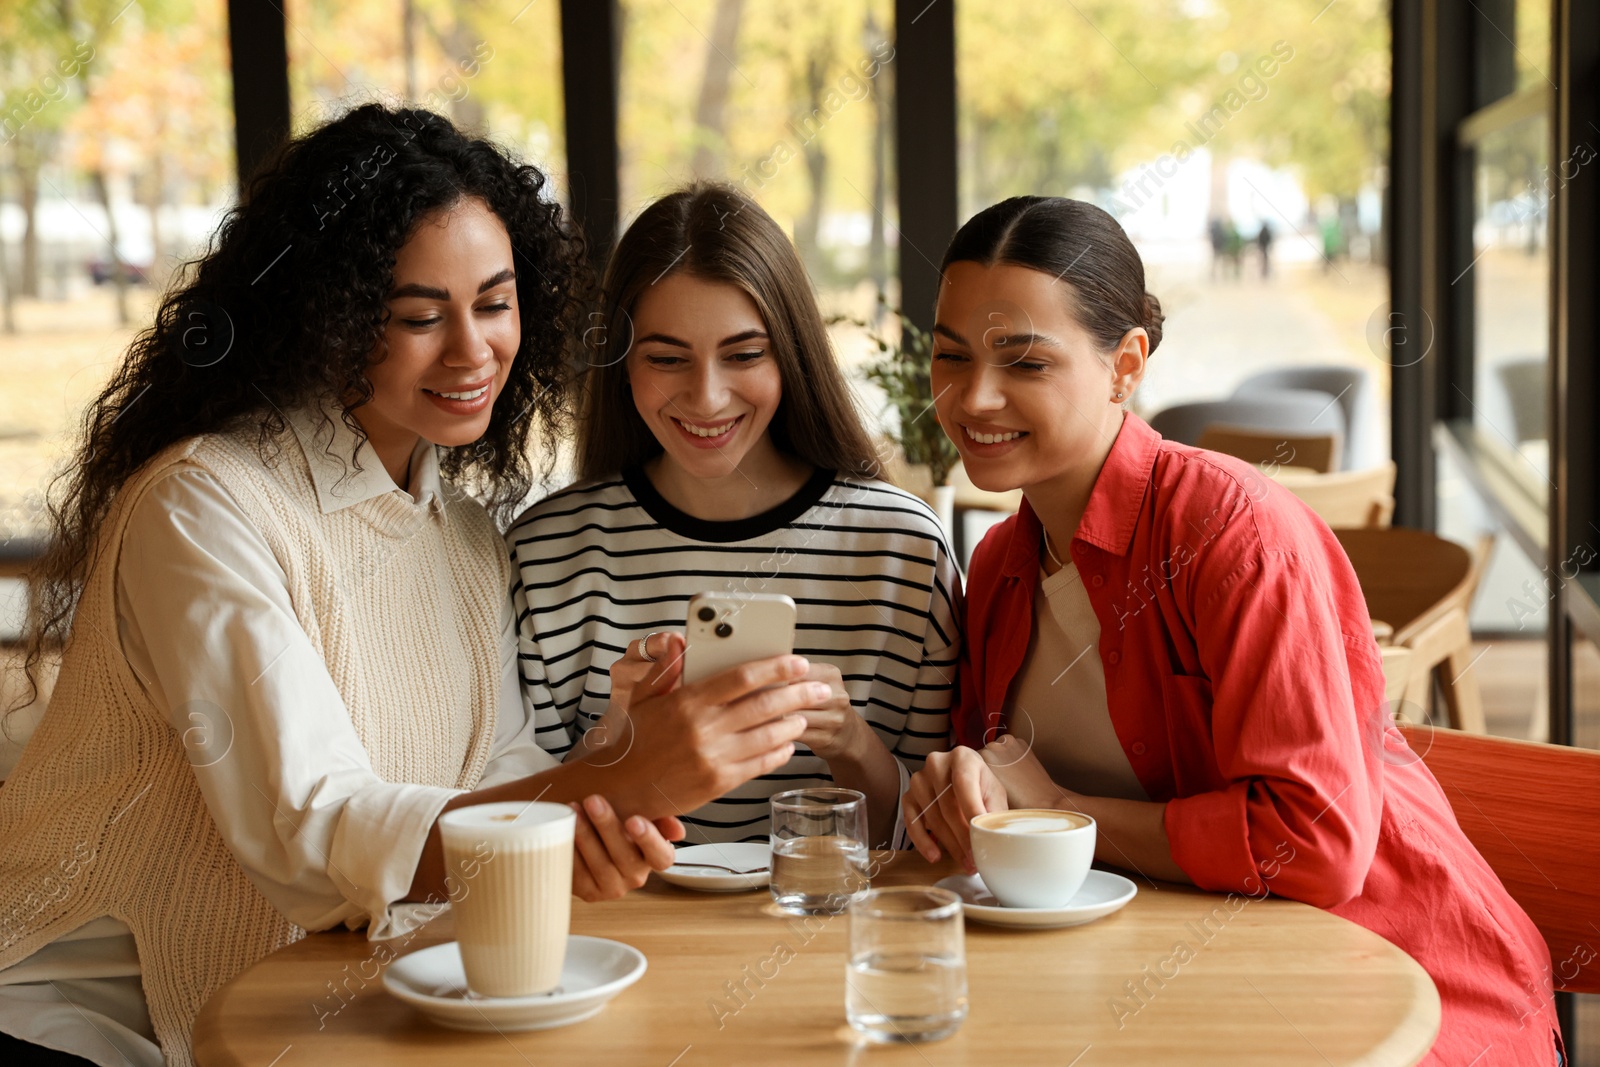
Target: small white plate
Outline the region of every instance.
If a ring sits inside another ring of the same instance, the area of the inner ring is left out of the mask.
[[[458,944],[453,941],[425,948],[397,959],[384,971],[383,984],[392,995],[416,1007],[423,1015],[441,1026],[465,1031],[498,1032],[548,1029],[583,1021],[600,1012],[611,999],[642,976],[648,967],[643,953],[628,945],[602,938],[572,935],[569,940],[560,982],[554,992],[536,996],[509,998],[479,997],[468,992]]]
[[[980,922],[1003,926],[1043,928],[1065,927],[1088,923],[1118,910],[1134,897],[1137,891],[1135,884],[1123,876],[1099,870],[1090,870],[1083,886],[1067,905],[1054,908],[1011,908],[1000,905],[978,874],[949,876],[937,882],[937,886],[951,890],[963,899],[965,915]]]
[[[695,845],[679,849],[675,857],[681,862],[710,863],[741,870],[767,868],[751,874],[734,874],[708,867],[691,867],[676,865],[658,873],[662,879],[672,884],[696,890],[714,892],[740,892],[764,887],[770,884],[771,849],[769,843],[757,842]]]

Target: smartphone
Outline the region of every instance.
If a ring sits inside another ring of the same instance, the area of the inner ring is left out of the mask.
[[[731,593],[700,593],[689,600],[682,681],[689,685],[747,662],[792,653],[797,609],[794,602],[787,594]]]

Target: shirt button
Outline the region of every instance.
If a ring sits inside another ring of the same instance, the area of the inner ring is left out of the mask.
[[[1115,666],[1120,663],[1120,653],[1116,651],[1112,651],[1108,654],[1107,659],[1110,665]]]
[[[1146,745],[1142,742],[1135,742],[1131,747],[1132,753],[1137,756],[1142,756],[1146,751]]]
[[[1101,574],[1096,574],[1091,577],[1090,582],[1093,587],[1100,587],[1104,585],[1104,578]]]

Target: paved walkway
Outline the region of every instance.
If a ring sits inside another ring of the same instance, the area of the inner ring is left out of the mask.
[[[1389,365],[1371,351],[1366,336],[1368,321],[1388,304],[1387,279],[1383,270],[1352,264],[1342,265],[1338,274],[1294,265],[1262,280],[1248,260],[1242,278],[1211,281],[1206,267],[1166,266],[1152,268],[1146,284],[1162,303],[1166,315],[1163,338],[1136,398],[1136,410],[1146,416],[1178,403],[1226,398],[1243,379],[1258,371],[1286,366],[1339,365],[1364,367],[1372,375],[1380,414],[1387,411]],[[1388,454],[1387,418],[1378,419],[1382,439],[1372,447],[1377,454]]]

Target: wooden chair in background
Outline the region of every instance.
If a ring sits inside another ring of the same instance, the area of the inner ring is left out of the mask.
[[[1332,472],[1337,468],[1341,452],[1341,439],[1338,433],[1289,433],[1223,425],[1211,425],[1199,437],[1198,447],[1232,456],[1256,464],[1273,464],[1301,468],[1320,473]]]
[[[1600,752],[1400,724],[1407,741],[1440,782],[1463,831],[1543,934],[1550,949],[1556,990],[1600,994],[1600,812]]]
[[[1388,417],[1380,411],[1373,375],[1366,368],[1350,365],[1324,364],[1277,366],[1252,373],[1237,385],[1232,395],[1235,400],[1286,390],[1307,390],[1321,393],[1342,410],[1345,443],[1337,470],[1344,471],[1363,469],[1378,463],[1382,445],[1379,424]]]
[[[1345,417],[1339,399],[1317,389],[1283,388],[1259,388],[1242,395],[1220,400],[1186,402],[1169,406],[1149,415],[1149,424],[1163,438],[1199,447],[1208,447],[1202,439],[1207,430],[1218,427],[1270,435],[1272,446],[1265,457],[1282,464],[1290,462],[1277,452],[1277,446],[1287,437],[1313,437],[1333,435],[1343,441],[1346,435]]]
[[[45,549],[44,541],[23,537],[15,537],[0,541],[0,579],[9,579],[20,580],[25,579],[28,571]]]
[[[1476,676],[1470,670],[1473,660],[1471,632],[1467,612],[1482,572],[1483,556],[1429,532],[1400,528],[1379,529],[1338,529],[1334,531],[1355,569],[1376,630],[1382,623],[1393,629],[1388,643],[1412,652],[1403,706],[1428,709],[1435,681],[1441,690],[1450,726],[1480,734],[1486,732],[1482,699]]]
[[[1398,708],[1410,681],[1411,663],[1413,655],[1410,649],[1381,643],[1380,651],[1385,680],[1385,698],[1391,707]]]
[[[1395,503],[1393,495],[1396,472],[1396,465],[1392,461],[1368,470],[1324,473],[1305,473],[1294,470],[1279,470],[1272,474],[1273,478],[1312,508],[1332,528],[1377,528],[1390,526]]]

